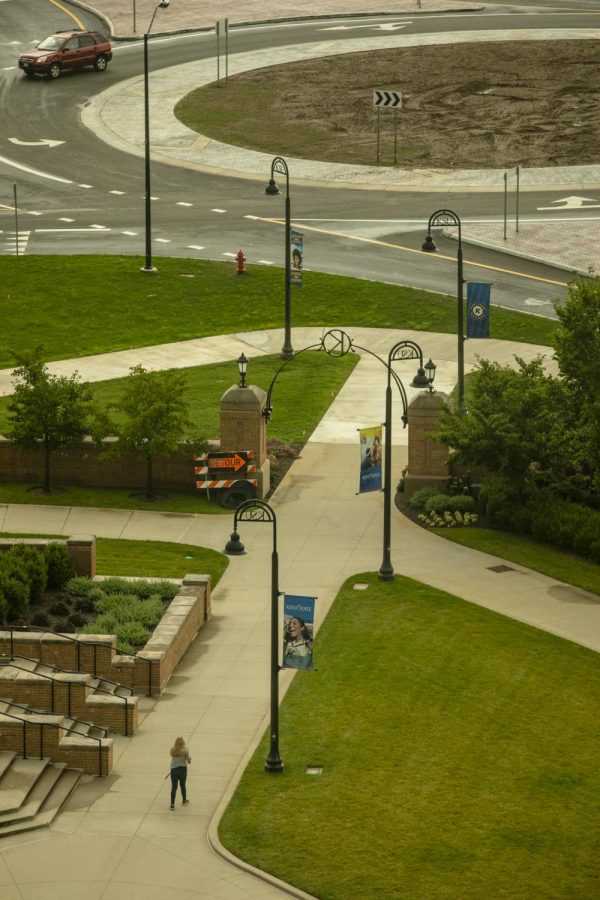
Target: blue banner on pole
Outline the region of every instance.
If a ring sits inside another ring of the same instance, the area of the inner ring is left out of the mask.
[[[311,597],[292,595],[284,595],[283,610],[283,668],[308,669],[313,669],[314,623],[315,597]]]
[[[290,233],[290,245],[291,258],[290,283],[300,287],[302,286],[303,266],[303,233],[296,230],[292,229]]]
[[[487,282],[481,283],[467,282],[467,338],[489,338],[490,334],[490,306],[491,284]]]
[[[360,439],[360,470],[359,493],[382,490],[382,425],[374,427],[359,429]]]

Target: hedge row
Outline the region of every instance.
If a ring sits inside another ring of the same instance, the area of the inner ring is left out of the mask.
[[[593,509],[556,496],[547,490],[536,490],[523,501],[516,497],[510,484],[498,475],[487,479],[482,485],[479,502],[483,506],[487,518],[493,523],[530,536],[536,539],[576,553],[600,564],[600,510]]]
[[[51,542],[43,550],[24,544],[18,544],[0,555],[0,621],[7,624],[16,624],[27,612],[30,606],[36,604],[43,598],[46,588],[60,588],[74,575],[74,566],[65,544]]]

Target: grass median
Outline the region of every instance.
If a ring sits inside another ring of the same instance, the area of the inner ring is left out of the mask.
[[[446,897],[474,900],[491,897],[594,897],[597,891],[597,799],[600,788],[600,755],[596,722],[600,685],[596,653],[401,576],[383,583],[373,574],[359,574],[343,586],[317,637],[314,654],[318,672],[298,672],[283,702],[280,717],[280,747],[285,766],[283,775],[264,774],[268,735],[254,755],[220,824],[220,838],[235,854],[324,900],[346,900],[405,897],[417,900]],[[322,775],[307,775],[307,767],[322,767]],[[368,583],[367,590],[352,590],[355,582]]]
[[[0,312],[3,327],[0,337],[0,367],[10,367],[14,362],[11,351],[23,351],[44,344],[46,360],[66,359],[213,335],[283,327],[283,283],[281,270],[251,265],[245,276],[238,276],[232,263],[162,257],[157,273],[151,277],[140,274],[140,261],[134,257],[110,256],[33,256],[0,258]],[[302,289],[292,291],[292,326],[355,326],[456,333],[456,298],[412,288],[307,271]],[[495,307],[491,317],[491,333],[494,338],[549,345],[557,323],[551,320]]]

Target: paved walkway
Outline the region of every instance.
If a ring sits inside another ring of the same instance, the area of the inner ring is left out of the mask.
[[[214,594],[214,615],[191,648],[160,699],[142,698],[142,724],[136,737],[115,739],[115,772],[104,781],[89,779],[76,790],[66,810],[50,830],[0,842],[0,896],[5,900],[167,900],[260,900],[285,896],[286,886],[268,883],[225,862],[208,847],[207,833],[214,844],[220,811],[267,723],[269,687],[269,594],[271,530],[248,524],[241,535],[249,553],[233,560]],[[370,358],[363,358],[271,500],[278,517],[281,589],[318,595],[321,622],[344,578],[379,567],[382,551],[382,494],[356,496],[358,472],[357,427],[382,421],[384,382],[380,368]],[[600,604],[597,597],[516,566],[501,574],[490,571],[499,559],[438,539],[395,513],[392,518],[392,555],[397,571],[599,651],[600,647]],[[0,507],[0,530],[55,534],[94,533],[100,536],[177,541],[222,549],[231,531],[232,516],[210,517],[140,512],[8,505]],[[187,366],[222,359],[234,360],[242,348],[249,358],[281,347],[281,332],[260,332],[177,344],[176,358]],[[174,364],[168,346],[51,364],[53,371],[70,372],[76,367],[88,381],[117,376],[139,361],[154,369]],[[187,737],[193,759],[189,782],[191,805],[170,812],[165,774],[170,744],[178,733]],[[453,336],[402,332],[403,337],[414,337],[438,363],[437,388],[451,390],[456,368]],[[398,336],[396,331],[349,329],[357,342],[385,352]],[[536,347],[491,341],[485,343],[485,356],[507,362],[515,352],[530,358]],[[232,14],[233,4],[178,1],[167,12],[204,10],[212,18]],[[398,476],[407,458],[396,414],[394,477]],[[240,16],[252,7],[271,16],[274,2],[237,3]],[[295,347],[313,341],[315,330],[303,329],[292,333]],[[0,391],[10,391],[9,373],[0,373]],[[97,0],[101,9],[124,7],[115,0]],[[374,11],[380,0],[363,0],[359,8]],[[466,363],[471,365],[476,344],[466,343]],[[384,3],[395,11],[407,8],[408,2]],[[138,15],[155,3],[137,0]],[[556,253],[564,263],[564,243],[557,240]],[[291,678],[289,671],[280,675],[283,691]],[[319,0],[320,9],[336,3]],[[352,0],[337,4],[351,10]],[[282,734],[282,756],[286,757],[285,738]],[[200,27],[190,21],[177,27]]]

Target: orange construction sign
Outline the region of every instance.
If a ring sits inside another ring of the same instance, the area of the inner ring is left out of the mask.
[[[247,461],[237,453],[230,456],[214,456],[208,453],[206,462],[209,469],[225,469],[237,471],[247,465]]]

